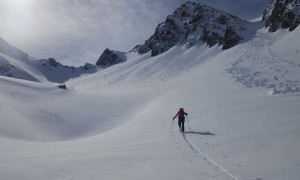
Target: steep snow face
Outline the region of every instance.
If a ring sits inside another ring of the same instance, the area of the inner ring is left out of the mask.
[[[298,0],[273,0],[270,6],[266,9],[264,13],[263,20],[267,20],[265,26],[268,27],[270,32],[274,32],[280,28],[287,29],[291,31],[295,29],[300,23],[300,1]]]
[[[29,55],[18,49],[12,46],[0,37],[0,75],[10,77],[32,81],[39,82],[49,82],[47,81],[58,83],[62,83],[72,78],[76,78],[83,74],[89,74],[97,72],[97,66],[90,64],[86,64],[80,67],[66,66],[62,65],[53,58],[38,60],[29,56]]]
[[[238,43],[239,41],[243,39],[242,33],[246,30],[248,22],[244,21],[237,17],[220,10],[196,3],[188,2],[179,7],[173,14],[168,16],[165,22],[158,25],[153,35],[142,45],[135,47],[134,51],[137,51],[141,54],[151,51],[151,55],[155,56],[168,50],[178,44],[184,45],[187,47],[191,47],[198,43],[199,41],[205,43],[210,47],[217,44],[222,45],[224,50],[232,47]]]
[[[36,81],[45,82],[46,80],[37,68],[37,65],[34,58],[29,57],[29,55],[18,49],[12,46],[3,39],[0,36],[0,75],[3,76],[13,77],[15,78],[28,80],[32,81]]]

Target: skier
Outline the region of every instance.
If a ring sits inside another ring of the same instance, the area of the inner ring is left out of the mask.
[[[186,116],[188,115],[184,110],[183,108],[180,108],[176,115],[173,117],[173,121],[178,115],[178,122],[179,128],[181,132],[184,132],[184,128],[185,114]]]

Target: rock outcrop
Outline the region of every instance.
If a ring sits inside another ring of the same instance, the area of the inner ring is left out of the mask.
[[[107,49],[105,49],[105,50],[99,58],[97,62],[96,63],[97,66],[104,67],[108,67],[125,61],[126,59],[125,55],[124,55],[125,53],[120,52]]]
[[[144,44],[136,46],[133,50],[141,54],[147,53],[151,50],[151,56],[156,56],[166,51],[176,45],[184,45],[189,48],[200,42],[206,43],[210,47],[216,45],[221,45],[224,50],[232,47],[238,43],[239,41],[243,39],[242,34],[246,29],[248,22],[245,21],[237,17],[223,11],[219,10],[198,3],[188,2],[180,6],[172,15],[167,17],[165,22],[159,24],[156,29],[155,32]]]
[[[262,19],[266,21],[265,26],[267,29],[268,27],[270,32],[274,32],[278,30],[279,28],[288,29],[292,32],[300,23],[300,0],[273,0],[271,4],[265,11]]]

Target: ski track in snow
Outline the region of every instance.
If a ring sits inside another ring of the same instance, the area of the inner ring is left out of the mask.
[[[197,153],[199,157],[206,161],[209,164],[214,167],[219,171],[226,175],[234,180],[241,180],[238,178],[234,175],[228,170],[220,165],[207,155],[204,151],[197,147],[193,141],[184,134],[186,133],[182,133],[183,138],[185,141],[195,153]]]

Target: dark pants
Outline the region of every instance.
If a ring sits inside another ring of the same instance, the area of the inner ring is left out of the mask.
[[[184,117],[182,118],[178,118],[178,121],[179,129],[181,129],[183,133],[184,131],[184,124],[185,118]]]

